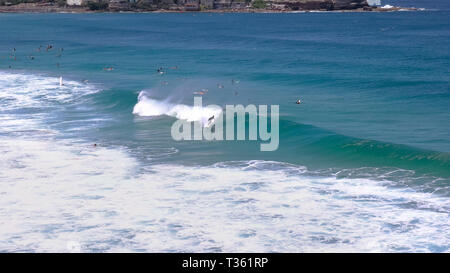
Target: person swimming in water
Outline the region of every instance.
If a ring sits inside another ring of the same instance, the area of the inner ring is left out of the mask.
[[[215,120],[214,119],[214,115],[212,116],[208,119],[208,122],[207,127],[211,126],[214,122]]]
[[[299,98],[296,102],[296,104],[301,104],[301,100]]]

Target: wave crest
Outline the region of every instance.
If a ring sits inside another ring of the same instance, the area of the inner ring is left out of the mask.
[[[222,109],[218,107],[210,106],[204,107],[194,106],[190,106],[182,104],[175,104],[150,98],[145,91],[141,91],[138,96],[138,103],[134,107],[133,114],[140,116],[158,116],[165,115],[177,118],[178,119],[186,120],[190,122],[195,121],[199,122],[203,125],[208,124],[208,120],[213,116],[216,118],[222,114]]]

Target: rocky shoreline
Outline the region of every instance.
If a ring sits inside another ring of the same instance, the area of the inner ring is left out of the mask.
[[[317,8],[319,9],[286,9],[270,7],[262,8],[226,8],[216,9],[196,10],[174,9],[145,9],[128,7],[123,9],[111,7],[103,10],[92,10],[87,7],[81,6],[58,6],[57,4],[49,3],[21,3],[16,5],[0,6],[0,13],[102,13],[114,12],[133,13],[179,13],[190,12],[213,13],[291,13],[314,12],[382,12],[405,11],[415,11],[420,9],[414,8],[407,8],[387,6],[383,7],[371,7],[367,6],[348,9],[337,9],[333,10]]]

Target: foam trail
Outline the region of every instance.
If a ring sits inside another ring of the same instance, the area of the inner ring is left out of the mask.
[[[221,109],[209,106],[207,107],[190,106],[182,104],[173,104],[168,102],[155,100],[148,97],[144,91],[141,91],[138,97],[138,103],[134,107],[133,114],[140,116],[158,116],[165,115],[175,117],[178,119],[186,120],[190,122],[194,121],[198,121],[205,127],[208,123],[208,119],[212,117],[212,116],[217,117],[222,113]]]
[[[12,73],[0,71],[0,133],[16,133],[24,131],[36,130],[45,131],[48,129],[44,120],[46,117],[50,116],[53,109],[62,109],[64,105],[83,102],[82,98],[87,95],[100,91],[94,86],[71,80],[65,80],[62,86],[60,77],[51,77],[47,76],[23,73]]]
[[[26,107],[43,107],[54,106],[55,103],[70,103],[78,99],[83,96],[97,92],[99,90],[92,86],[75,81],[65,80],[63,85],[61,85],[62,80],[58,77],[51,77],[38,75],[0,72],[0,100],[3,104],[0,104],[0,110],[7,110],[20,109]]]

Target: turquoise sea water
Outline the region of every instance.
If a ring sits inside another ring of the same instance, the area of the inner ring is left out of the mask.
[[[0,109],[1,193],[0,220],[5,228],[0,233],[0,251],[67,251],[67,242],[79,244],[79,251],[449,251],[450,169],[450,20],[448,8],[434,11],[379,13],[214,14],[0,14]],[[260,104],[280,106],[280,146],[276,152],[259,152],[259,142],[239,141],[173,141],[169,129],[176,118],[166,115],[132,114],[140,93],[144,94],[154,102],[146,106],[149,111],[169,105],[193,105],[193,91],[209,89],[203,97],[204,104]],[[156,73],[159,66],[164,68],[164,74]],[[300,105],[293,103],[299,98],[304,102]],[[58,86],[61,75],[65,85]]]

